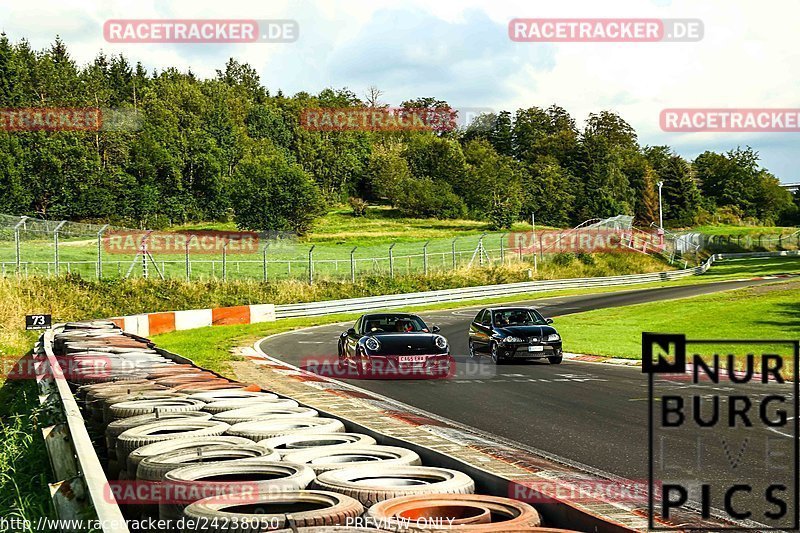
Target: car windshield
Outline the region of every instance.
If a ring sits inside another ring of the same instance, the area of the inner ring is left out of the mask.
[[[537,311],[528,309],[511,309],[507,310],[502,310],[494,311],[494,324],[501,327],[510,326],[521,326],[546,325],[546,320]]]
[[[378,332],[427,332],[429,331],[425,323],[419,317],[406,315],[373,315],[365,318],[363,333]]]

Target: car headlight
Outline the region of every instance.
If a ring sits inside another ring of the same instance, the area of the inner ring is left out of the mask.
[[[511,336],[506,337],[502,340],[506,343],[520,343],[525,342],[525,340],[519,337]]]
[[[552,334],[551,334],[547,337],[547,341],[560,341],[561,339],[560,335],[556,333]]]
[[[374,337],[370,337],[365,340],[365,345],[368,349],[372,351],[376,351],[380,349],[380,344],[377,339],[373,338]]]
[[[442,336],[437,336],[435,339],[435,343],[438,348],[443,349],[447,348],[447,340]]]

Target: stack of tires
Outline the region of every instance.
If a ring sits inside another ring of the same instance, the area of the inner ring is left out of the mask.
[[[111,322],[69,323],[54,338],[54,352],[72,370],[68,378],[77,396],[118,503],[127,518],[167,520],[168,530],[188,532],[323,531],[542,531],[539,513],[525,502],[475,494],[475,482],[463,472],[423,464],[418,454],[406,448],[380,445],[370,435],[348,432],[339,419],[321,416],[319,412],[260,388],[232,381],[189,364],[179,364],[159,353],[149,341],[126,336]],[[135,486],[133,498],[125,497],[130,486]]]

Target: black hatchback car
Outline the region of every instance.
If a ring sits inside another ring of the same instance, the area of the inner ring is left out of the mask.
[[[481,353],[488,353],[496,364],[513,359],[537,359],[546,358],[554,365],[562,362],[562,339],[552,324],[552,319],[545,319],[536,309],[523,307],[485,308],[479,312],[470,325],[468,345],[470,357],[476,357]]]

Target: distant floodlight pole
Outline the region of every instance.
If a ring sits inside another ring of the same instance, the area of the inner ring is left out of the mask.
[[[393,248],[395,247],[396,243],[392,243],[389,248],[389,255],[390,277],[394,279],[394,263]]]
[[[193,239],[197,237],[195,234],[191,234],[186,242],[185,253],[185,269],[187,283],[189,280],[190,282],[191,268],[189,252],[190,245]]]
[[[423,267],[424,275],[427,276],[428,272],[428,261],[427,248],[430,242],[431,241],[426,241],[424,245],[423,246]]]
[[[455,271],[457,265],[456,252],[456,242],[458,238],[459,237],[454,237],[451,242],[452,256],[452,267]]]
[[[16,273],[19,274],[21,270],[20,240],[19,228],[24,225],[28,217],[26,216],[22,216],[19,221],[14,228],[15,245],[16,261]]]
[[[312,245],[308,253],[308,258],[309,284],[313,284],[313,251],[316,245]]]
[[[104,224],[97,233],[97,269],[96,276],[99,281],[102,277],[102,236],[109,226]]]
[[[351,278],[351,282],[355,284],[355,260],[354,255],[358,247],[356,245],[350,252],[350,262]]]
[[[663,230],[663,224],[662,201],[662,193],[663,181],[658,181],[660,182],[657,182],[658,189],[659,203],[659,228]]]
[[[54,247],[54,271],[56,276],[60,275],[59,274],[59,236],[58,238],[59,231],[66,223],[66,221],[61,221],[55,228],[53,231]]]

